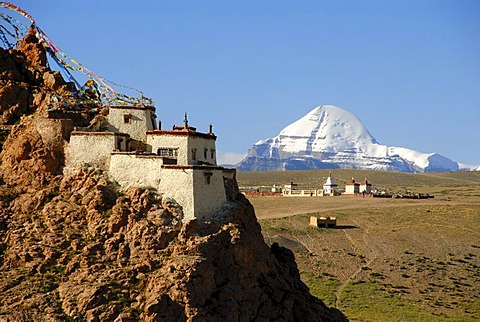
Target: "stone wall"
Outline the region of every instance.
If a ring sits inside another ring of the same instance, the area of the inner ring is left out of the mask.
[[[189,164],[195,164],[199,162],[206,162],[213,165],[216,165],[216,161],[215,140],[213,139],[205,139],[204,137],[190,136],[188,143],[188,148],[190,152]],[[191,151],[196,148],[196,161],[191,159],[192,154]],[[204,152],[206,149],[206,158]],[[213,159],[211,155],[213,151]]]
[[[226,200],[226,194],[223,173],[223,169],[207,169],[203,170],[194,170],[193,175],[194,188],[193,195],[195,214],[197,217],[201,217],[205,219],[212,219],[214,214],[222,207]]]
[[[153,134],[148,134],[146,139],[147,143],[147,151],[156,154],[158,148],[178,148],[177,152],[178,152],[177,158],[178,164],[187,165],[189,158],[189,151],[186,144],[187,136],[169,135],[161,134],[163,135]]]
[[[201,163],[206,163],[216,165],[215,137],[213,135],[211,138],[204,135],[198,135],[186,132],[163,131],[165,132],[151,133],[147,134],[147,151],[154,153],[157,153],[157,148],[178,148],[178,164],[183,165],[193,165]],[[194,161],[192,150],[196,150]],[[205,149],[207,153],[205,157]]]
[[[129,134],[131,138],[140,141],[145,141],[146,137],[146,131],[155,130],[155,112],[153,108],[147,107],[142,108],[138,107],[112,106],[109,108],[108,123],[108,131],[115,132],[125,133]]]
[[[158,188],[159,193],[163,194],[176,200],[177,202],[183,209],[184,220],[192,219],[196,217],[201,217],[201,214],[196,212],[194,206],[194,179],[194,170],[190,167],[183,167],[182,169],[177,167],[178,168],[172,168],[162,169],[162,176]]]
[[[117,135],[115,133],[107,132],[71,132],[70,141],[66,149],[66,156],[65,165],[67,169],[78,168],[86,164],[107,170],[109,165],[111,152],[116,149],[116,139]]]
[[[109,177],[118,183],[122,188],[135,187],[151,187],[157,189],[160,182],[160,178],[162,177],[162,171],[161,167],[163,163],[163,158],[153,155],[145,155],[129,153],[112,153],[110,158]]]

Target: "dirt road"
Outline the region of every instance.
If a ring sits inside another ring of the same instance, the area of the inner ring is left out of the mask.
[[[478,204],[480,208],[480,200],[460,199],[456,200],[442,199],[402,199],[380,198],[367,198],[348,196],[324,197],[280,197],[265,196],[263,197],[250,197],[249,199],[254,207],[258,219],[280,218],[302,214],[318,212],[324,215],[336,215],[333,213],[328,213],[335,210],[346,209],[378,208],[385,207],[413,206],[418,205],[439,205],[446,204],[450,205],[467,204]]]

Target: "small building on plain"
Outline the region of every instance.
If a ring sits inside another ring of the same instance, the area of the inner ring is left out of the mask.
[[[346,183],[345,186],[345,190],[344,194],[351,195],[352,195],[360,193],[360,183],[355,182],[355,179],[352,177],[350,182]]]
[[[337,222],[336,217],[328,217],[330,216],[325,217],[321,217],[311,216],[310,219],[310,226],[319,227],[329,228],[333,228],[336,227]]]
[[[282,189],[281,186],[272,185],[274,186],[271,188],[271,192],[274,193],[282,193]]]
[[[371,194],[372,190],[372,184],[368,182],[367,178],[365,178],[365,180],[361,182],[361,183],[359,187],[360,193],[366,192],[364,193],[368,194]]]
[[[293,183],[293,181],[290,181],[290,183],[284,185],[284,190],[287,192],[291,192],[297,190],[298,190],[298,184]]]

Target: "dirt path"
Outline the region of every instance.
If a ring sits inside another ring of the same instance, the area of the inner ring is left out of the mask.
[[[335,303],[334,305],[337,309],[341,303],[342,299],[342,294],[344,290],[348,285],[351,281],[355,280],[362,271],[362,267],[370,267],[373,262],[377,260],[379,256],[379,252],[376,248],[376,243],[371,243],[369,239],[373,237],[369,233],[369,228],[367,224],[364,229],[364,233],[362,235],[362,241],[356,241],[355,237],[351,235],[347,229],[343,229],[343,233],[350,244],[355,253],[369,253],[369,255],[365,257],[365,263],[358,265],[358,268],[349,276],[341,282],[340,286],[336,289],[334,293],[335,297]],[[356,227],[362,225],[354,219],[352,220]]]
[[[328,214],[328,212],[337,210],[397,207],[406,207],[418,205],[445,205],[478,204],[480,207],[480,201],[476,200],[456,200],[434,199],[395,199],[373,198],[347,197],[342,196],[340,197],[254,197],[248,198],[254,207],[258,219],[269,219],[293,216],[301,214],[317,212]]]

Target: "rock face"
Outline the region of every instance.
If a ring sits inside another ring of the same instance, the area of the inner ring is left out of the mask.
[[[43,47],[39,44],[37,39],[34,34],[28,34],[16,49],[5,50],[0,47],[0,124],[14,124],[18,122],[21,116],[31,114],[35,112],[42,113],[46,112],[48,108],[53,105],[55,96],[60,95],[71,96],[72,84],[65,82],[59,71],[52,71],[47,65],[46,53]]]
[[[301,170],[306,169],[339,168],[365,169],[391,171],[414,172],[459,171],[459,164],[447,158],[436,153],[423,153],[404,148],[387,146],[379,144],[355,115],[338,107],[330,105],[317,107],[303,117],[283,129],[277,137],[259,141],[250,149],[246,158],[236,168],[243,171]]]
[[[301,281],[292,251],[274,244],[270,247],[265,244],[251,204],[239,193],[235,182],[228,182],[229,200],[212,222],[182,221],[182,211],[174,201],[148,190],[135,189],[119,192],[102,171],[92,168],[84,168],[67,176],[62,175],[65,142],[68,138],[68,130],[79,121],[44,118],[51,90],[57,93],[66,84],[46,67],[45,55],[34,39],[28,38],[17,50],[1,51],[2,95],[0,101],[4,124],[16,123],[3,148],[0,178],[0,321],[63,321],[67,320],[112,321],[347,321],[339,310],[326,307],[320,300],[310,295],[308,289]],[[17,82],[26,82],[28,90],[12,89]],[[94,117],[90,115],[80,120],[87,124]]]

